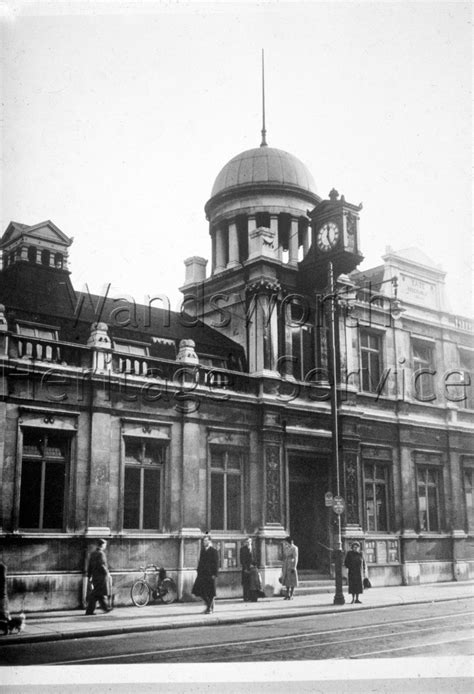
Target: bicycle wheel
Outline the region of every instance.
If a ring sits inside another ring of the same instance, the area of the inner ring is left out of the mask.
[[[167,604],[172,603],[177,600],[178,593],[177,592],[177,588],[173,580],[169,578],[165,578],[159,585],[159,596],[162,602]]]
[[[140,580],[135,581],[131,589],[131,598],[134,605],[139,607],[146,606],[150,599],[150,589],[147,583],[142,579],[138,579]]]

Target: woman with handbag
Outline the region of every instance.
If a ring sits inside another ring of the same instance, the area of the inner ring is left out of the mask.
[[[352,595],[352,599],[351,603],[361,603],[358,596],[363,593],[364,587],[364,583],[367,577],[366,563],[363,555],[360,549],[360,542],[354,541],[351,545],[351,550],[346,553],[344,565],[348,570],[348,592]]]
[[[284,555],[282,568],[281,583],[285,586],[286,590],[285,600],[291,600],[293,597],[294,590],[298,585],[298,575],[297,571],[298,557],[298,548],[294,543],[292,538],[289,536],[285,538],[283,552]]]

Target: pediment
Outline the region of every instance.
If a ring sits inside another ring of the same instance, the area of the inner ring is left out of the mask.
[[[36,239],[63,246],[70,246],[73,239],[67,236],[51,221],[49,220],[30,226],[14,222],[10,222],[0,243],[0,247],[4,248],[7,245],[11,243],[18,238],[31,239]]]
[[[29,227],[27,231],[23,234],[29,237],[36,238],[63,245],[71,246],[72,239],[67,236],[52,222],[48,220],[48,221]]]

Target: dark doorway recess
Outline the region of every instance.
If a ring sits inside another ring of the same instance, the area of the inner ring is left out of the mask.
[[[298,569],[303,570],[311,570],[318,573],[329,573],[330,564],[328,515],[324,500],[324,496],[328,489],[328,458],[296,454],[289,454],[289,522],[290,532],[299,550],[299,558]]]

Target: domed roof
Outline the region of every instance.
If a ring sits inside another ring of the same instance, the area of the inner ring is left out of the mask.
[[[253,184],[272,184],[294,186],[309,192],[316,194],[315,182],[307,167],[295,156],[285,151],[267,146],[263,146],[245,151],[232,158],[222,169],[216,178],[211,194],[211,198],[226,190]]]

